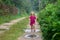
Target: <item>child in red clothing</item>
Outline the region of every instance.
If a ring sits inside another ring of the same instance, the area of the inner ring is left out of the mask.
[[[31,14],[29,18],[30,20],[31,32],[34,30],[35,33],[35,28],[34,24],[35,26],[36,17],[34,13],[35,12],[31,12]]]

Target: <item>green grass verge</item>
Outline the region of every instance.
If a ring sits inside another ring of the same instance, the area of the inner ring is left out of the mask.
[[[26,19],[22,20],[21,21],[17,23],[12,26],[11,26],[10,30],[8,30],[1,35],[0,36],[0,40],[17,40],[18,37],[22,35],[23,35],[24,31],[22,30],[27,27],[28,22],[27,18],[28,19],[27,17]]]
[[[12,20],[22,17],[19,15],[8,15],[6,16],[0,16],[0,24],[11,21]]]
[[[10,15],[4,16],[0,16],[0,24],[6,23],[10,21],[21,17],[25,17],[29,15],[25,14],[21,14],[23,15]]]

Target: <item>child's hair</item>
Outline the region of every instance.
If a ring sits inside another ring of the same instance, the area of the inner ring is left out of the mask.
[[[35,13],[33,11],[29,14],[34,15],[35,15]]]

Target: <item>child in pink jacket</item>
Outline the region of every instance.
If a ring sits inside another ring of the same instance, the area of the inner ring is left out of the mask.
[[[31,14],[29,18],[30,20],[31,32],[34,30],[35,33],[35,28],[34,24],[35,26],[36,17],[34,13],[35,12],[31,12]]]

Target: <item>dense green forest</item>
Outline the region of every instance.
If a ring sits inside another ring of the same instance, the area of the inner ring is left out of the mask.
[[[10,20],[18,18],[25,15],[25,16],[30,13],[30,12],[34,10],[34,11],[38,11],[39,9],[39,0],[0,0],[0,24],[4,23],[5,22],[9,22]]]
[[[43,6],[41,7],[43,7],[41,11],[40,10],[38,17],[39,15],[38,19],[40,26],[41,24],[41,29],[43,34],[44,40],[60,40],[60,0],[49,0],[51,1],[46,0],[42,0],[43,4]],[[44,7],[44,5],[45,5],[45,6]]]
[[[33,10],[38,10],[38,2],[39,4],[38,0],[0,0],[0,16],[4,15],[8,15],[11,14],[15,15],[19,13],[20,14],[27,12],[28,13]]]

